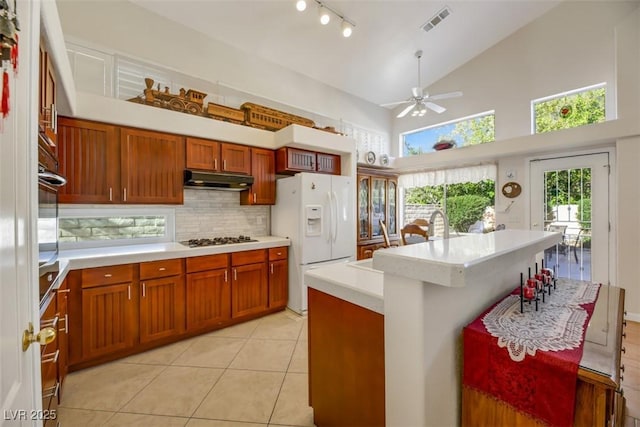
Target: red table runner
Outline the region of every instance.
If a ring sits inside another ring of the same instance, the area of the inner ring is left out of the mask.
[[[573,422],[577,373],[583,350],[586,327],[593,312],[600,285],[578,280],[558,279],[557,287],[536,312],[534,306],[526,303],[524,313],[520,313],[520,287],[516,288],[511,294],[491,307],[463,329],[464,351],[463,385],[489,395],[524,413],[554,426],[571,426]]]

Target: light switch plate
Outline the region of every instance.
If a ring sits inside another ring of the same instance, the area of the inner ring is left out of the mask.
[[[515,170],[507,170],[505,173],[506,178],[510,180],[513,180],[517,178],[517,174]]]

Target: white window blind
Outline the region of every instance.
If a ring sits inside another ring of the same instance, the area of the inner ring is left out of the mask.
[[[167,73],[161,70],[123,57],[116,54],[116,98],[125,100],[133,98],[143,94],[144,89],[146,88],[144,79],[148,77],[154,80],[153,88],[157,89],[159,83],[161,90],[165,87],[169,87],[170,91],[172,90],[172,79]]]
[[[495,164],[488,164],[458,168],[429,171],[400,175],[398,179],[398,185],[406,189],[427,186],[435,186],[443,184],[454,184],[468,182],[479,182],[485,180],[496,180],[497,172],[497,168]]]

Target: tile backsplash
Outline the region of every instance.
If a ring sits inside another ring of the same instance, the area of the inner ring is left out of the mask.
[[[270,234],[270,206],[240,206],[239,192],[191,189],[184,189],[184,205],[175,207],[175,227],[176,241],[182,241],[195,238],[208,238],[216,236],[236,236],[241,234],[253,237],[265,236]]]

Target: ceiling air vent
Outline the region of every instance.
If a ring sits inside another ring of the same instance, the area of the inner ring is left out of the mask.
[[[446,6],[430,19],[427,23],[422,26],[422,28],[426,33],[432,29],[450,15],[451,11],[448,6]]]

